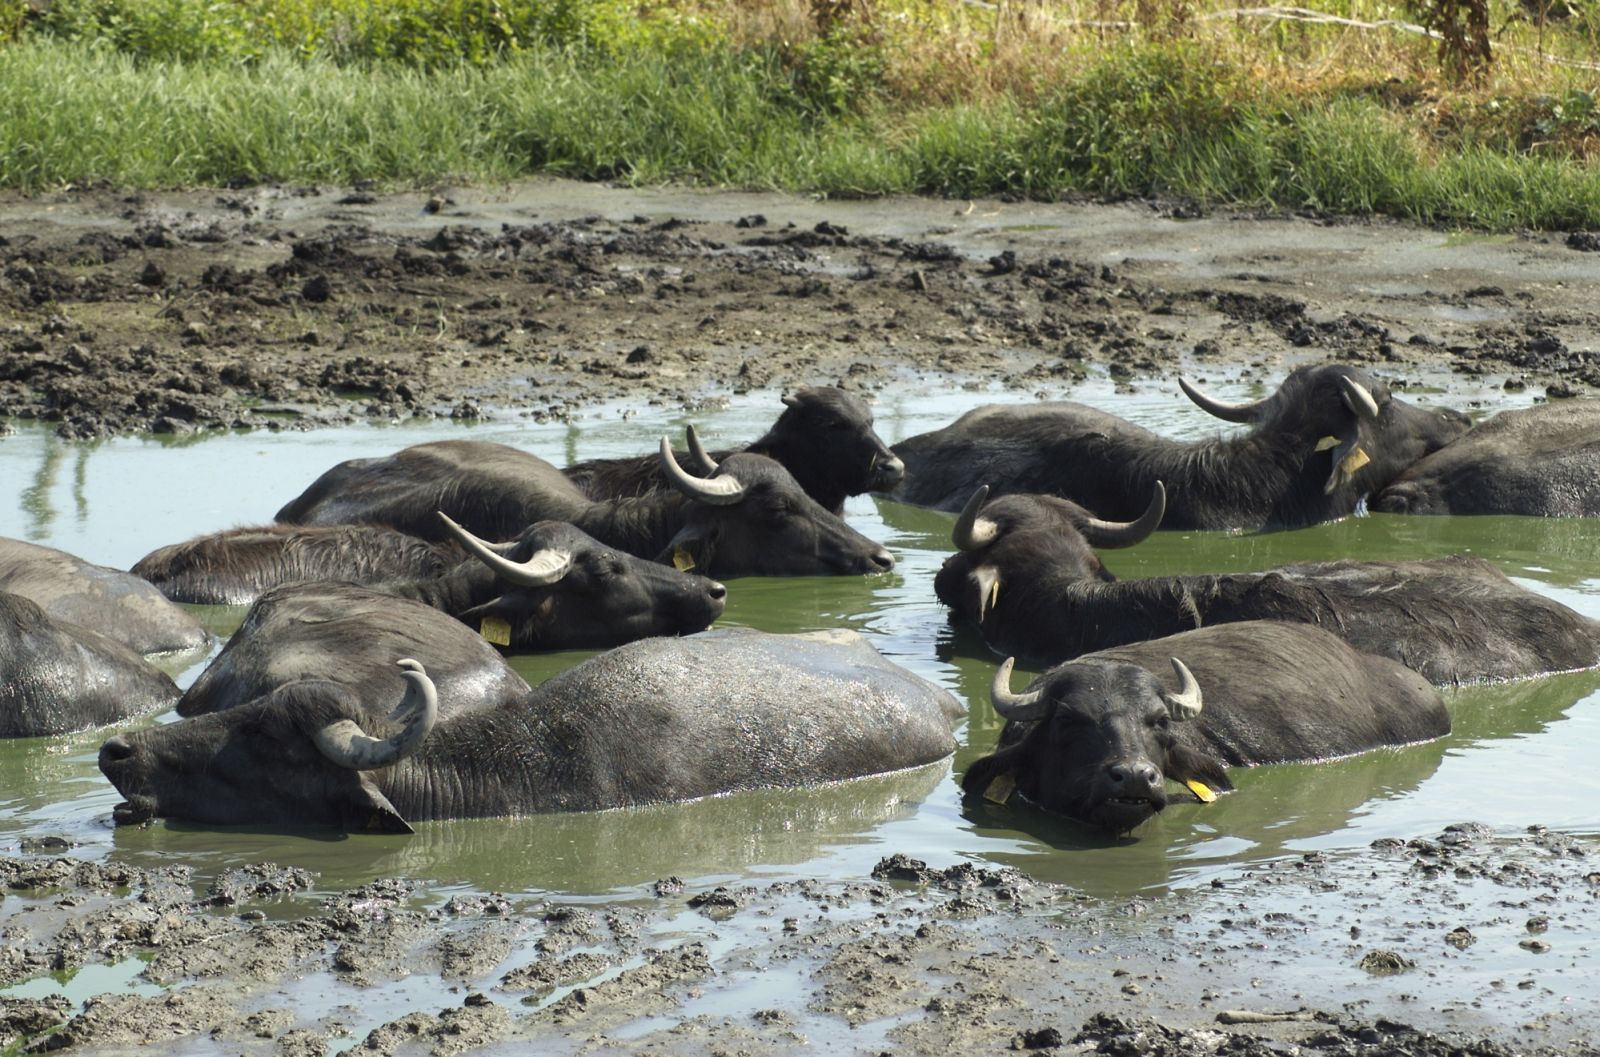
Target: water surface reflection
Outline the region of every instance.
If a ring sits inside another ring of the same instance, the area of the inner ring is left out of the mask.
[[[953,627],[932,595],[932,577],[949,549],[950,516],[860,496],[846,504],[847,520],[897,553],[893,574],[861,578],[732,580],[725,622],[785,632],[844,626],[858,630],[900,663],[952,690],[971,706],[954,763],[817,790],[763,792],[601,815],[424,824],[411,838],[205,831],[173,825],[114,831],[108,819],[117,796],[94,767],[101,733],[0,744],[0,843],[45,833],[66,835],[84,856],[192,865],[202,877],[228,866],[269,859],[317,870],[324,890],[395,875],[471,890],[500,890],[578,898],[647,890],[652,880],[676,874],[691,885],[749,877],[862,877],[880,857],[897,850],[943,866],[962,859],[1009,865],[1105,899],[1195,884],[1242,864],[1315,850],[1360,847],[1381,836],[1410,837],[1467,819],[1507,828],[1536,823],[1599,832],[1600,676],[1589,673],[1455,692],[1451,699],[1456,731],[1441,741],[1321,764],[1268,767],[1235,774],[1238,792],[1210,805],[1178,803],[1130,840],[1110,840],[1024,807],[963,804],[956,781],[968,762],[991,750],[1000,727],[986,699],[995,658],[970,630]],[[443,422],[188,439],[122,438],[76,446],[28,425],[0,442],[0,534],[28,538],[123,568],[156,547],[202,532],[264,521],[323,470],[344,458],[387,454],[407,444],[457,435],[516,444],[557,462],[640,452],[693,420],[713,447],[758,437],[780,410],[776,393],[751,393],[712,411],[600,408],[568,423],[537,424],[512,417],[470,428]],[[1268,536],[1167,532],[1105,558],[1121,578],[1246,569],[1338,556],[1406,560],[1467,551],[1489,558],[1526,585],[1600,618],[1600,541],[1591,522],[1506,518],[1445,519],[1374,516]],[[1220,426],[1164,387],[1119,388],[1097,381],[1069,394],[1173,435],[1212,436]],[[879,431],[892,440],[941,425],[983,400],[1026,398],[999,392],[920,393],[912,388],[878,397]],[[514,667],[530,681],[543,680],[586,654],[516,657]],[[228,632],[243,610],[207,606],[196,610],[210,630]],[[200,664],[168,661],[182,686],[193,680]],[[1222,399],[1244,399],[1249,388],[1209,385]]]

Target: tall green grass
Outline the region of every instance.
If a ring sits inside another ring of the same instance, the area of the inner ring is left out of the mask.
[[[1378,101],[1360,94],[1310,96],[1270,89],[1188,46],[1130,48],[1106,54],[1035,101],[1002,96],[957,104],[893,105],[879,98],[849,110],[819,104],[784,56],[772,50],[677,44],[598,56],[583,49],[530,46],[491,65],[351,65],[269,49],[251,64],[157,61],[87,44],[33,39],[0,48],[0,186],[29,191],[89,182],[150,188],[260,181],[421,184],[447,179],[495,181],[539,173],[644,183],[672,181],[842,194],[1181,196],[1206,202],[1386,215],[1491,229],[1600,227],[1600,172],[1582,159],[1420,139]]]

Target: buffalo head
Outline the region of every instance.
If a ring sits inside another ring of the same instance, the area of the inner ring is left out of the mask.
[[[391,731],[382,737],[367,733],[372,722],[349,689],[321,680],[303,680],[285,685],[245,706],[115,736],[102,743],[99,767],[126,800],[112,812],[117,824],[132,824],[163,816],[210,824],[265,823],[404,833],[412,830],[367,773],[388,768],[416,752],[437,721],[438,701],[434,685],[419,663],[409,659],[398,661],[407,689],[386,723]]]
[[[1104,660],[1073,661],[1050,670],[1022,694],[1014,694],[1009,685],[1013,662],[1009,658],[997,671],[991,692],[995,710],[1009,721],[1000,750],[973,763],[963,778],[964,791],[981,796],[997,788],[1014,789],[1039,806],[1114,833],[1127,832],[1162,810],[1167,802],[1165,780],[1196,781],[1220,789],[1232,788],[1219,764],[1183,743],[1175,728],[1201,714],[1202,690],[1182,661],[1171,658],[1179,686],[1167,690],[1149,671],[1135,664]]]
[[[766,434],[745,450],[770,456],[783,463],[808,494],[837,514],[846,496],[891,489],[904,478],[904,464],[874,431],[872,412],[860,398],[836,387],[803,387],[783,397],[785,410]]]
[[[1014,595],[1007,587],[1013,585],[1028,596],[1050,593],[1043,580],[1052,585],[1087,579],[1110,582],[1116,578],[1106,570],[1094,547],[1110,549],[1133,546],[1155,532],[1165,513],[1166,492],[1161,482],[1156,482],[1148,507],[1140,517],[1127,523],[1099,519],[1077,504],[1057,497],[1026,494],[1007,495],[988,502],[989,487],[980,485],[958,517],[951,536],[958,552],[946,559],[935,579],[935,595],[956,613],[981,627],[1001,598]]]
[[[1469,428],[1470,420],[1459,411],[1418,407],[1393,396],[1386,384],[1362,369],[1340,365],[1303,366],[1292,372],[1272,395],[1254,403],[1228,404],[1208,396],[1188,378],[1180,378],[1180,387],[1195,404],[1217,418],[1253,426],[1262,434],[1281,436],[1308,465],[1319,465],[1326,473],[1322,491],[1330,495],[1345,489],[1357,496],[1377,491],[1418,459],[1444,446]]]
[[[894,558],[881,546],[862,535],[805,493],[789,472],[773,459],[747,452],[728,455],[705,480],[688,474],[675,460],[668,438],[662,437],[660,448],[661,463],[674,487],[694,501],[685,522],[659,559],[682,568],[693,568],[723,576],[841,574],[886,572],[894,567]]]
[[[505,622],[510,646],[553,649],[610,647],[646,637],[694,633],[706,629],[723,611],[727,589],[719,582],[647,561],[600,543],[568,523],[545,521],[535,523],[510,542],[495,544],[477,538],[442,512],[438,514],[449,533],[486,569],[493,582],[472,592],[474,604],[455,614],[472,627],[494,620]]]

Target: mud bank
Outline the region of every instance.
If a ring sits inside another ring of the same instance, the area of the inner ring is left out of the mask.
[[[1336,359],[1377,364],[1404,383],[1443,369],[1567,395],[1600,386],[1600,312],[1592,295],[1596,258],[1553,236],[1471,238],[1383,223],[1177,215],[1154,207],[909,200],[820,202],[769,195],[627,190],[551,181],[433,196],[284,188],[129,195],[92,191],[0,200],[0,415],[46,420],[65,436],[308,425],[417,416],[560,416],[589,403],[620,398],[689,405],[731,390],[830,382],[868,390],[917,378],[930,386],[982,380],[1017,387],[1068,383],[1093,371],[1129,380],[1215,366],[1277,374],[1286,359]]]
[[[149,871],[38,854],[0,860],[5,936],[0,976],[8,985],[46,975],[69,982],[92,966],[126,967],[120,984],[103,993],[0,998],[6,1046],[100,1054],[164,1051],[260,1054],[525,1052],[530,1043],[541,1053],[940,1053],[1017,1051],[1128,1054],[1236,1054],[1421,1055],[1589,1053],[1600,1010],[1592,917],[1600,883],[1591,842],[1540,830],[1500,836],[1468,823],[1426,839],[1381,841],[1363,852],[1303,855],[1158,898],[1110,905],[1009,872],[960,864],[940,870],[894,854],[858,883],[787,882],[692,891],[666,878],[635,899],[564,904],[507,896],[449,896],[394,879],[326,896],[306,871],[260,864],[200,882],[182,867]],[[1487,977],[1474,953],[1514,945],[1527,954],[1523,970]],[[1258,916],[1250,906],[1267,895],[1298,909]]]

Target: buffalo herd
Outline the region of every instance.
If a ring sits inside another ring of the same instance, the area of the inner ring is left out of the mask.
[[[1490,563],[1465,554],[1395,562],[1349,559],[1289,564],[1262,571],[1117,579],[1096,552],[1134,546],[1160,530],[1288,530],[1366,512],[1600,517],[1600,405],[1557,401],[1472,423],[1457,411],[1414,405],[1360,367],[1301,366],[1255,403],[1222,403],[1185,378],[1177,386],[1204,411],[1244,428],[1206,441],[1178,442],[1080,403],[978,406],[944,428],[886,446],[860,398],[828,386],[795,391],[768,433],[741,449],[707,453],[691,427],[684,449],[559,467],[509,445],[443,440],[333,466],[282,507],[276,521],[163,546],[124,573],[18,541],[0,541],[0,737],[63,733],[176,708],[182,719],[113,736],[100,748],[100,768],[126,800],[113,814],[119,824],[159,818],[406,833],[416,821],[610,808],[849,778],[929,764],[954,752],[951,722],[967,713],[948,693],[894,665],[849,631],[788,635],[709,628],[723,612],[731,576],[884,574],[896,559],[841,518],[844,498],[865,493],[958,513],[933,589],[955,623],[971,626],[1000,657],[990,701],[1006,724],[997,750],[967,767],[961,786],[974,801],[1025,801],[1111,834],[1125,834],[1163,808],[1177,786],[1205,801],[1230,788],[1228,768],[1334,757],[1435,738],[1451,729],[1439,686],[1534,676],[1600,664],[1600,623],[1515,584]],[[209,636],[177,602],[250,605],[241,626],[183,694],[145,656],[205,648]],[[534,688],[512,671],[502,653],[577,648],[606,651]],[[1021,691],[1010,685],[1014,657],[1049,669]]]

